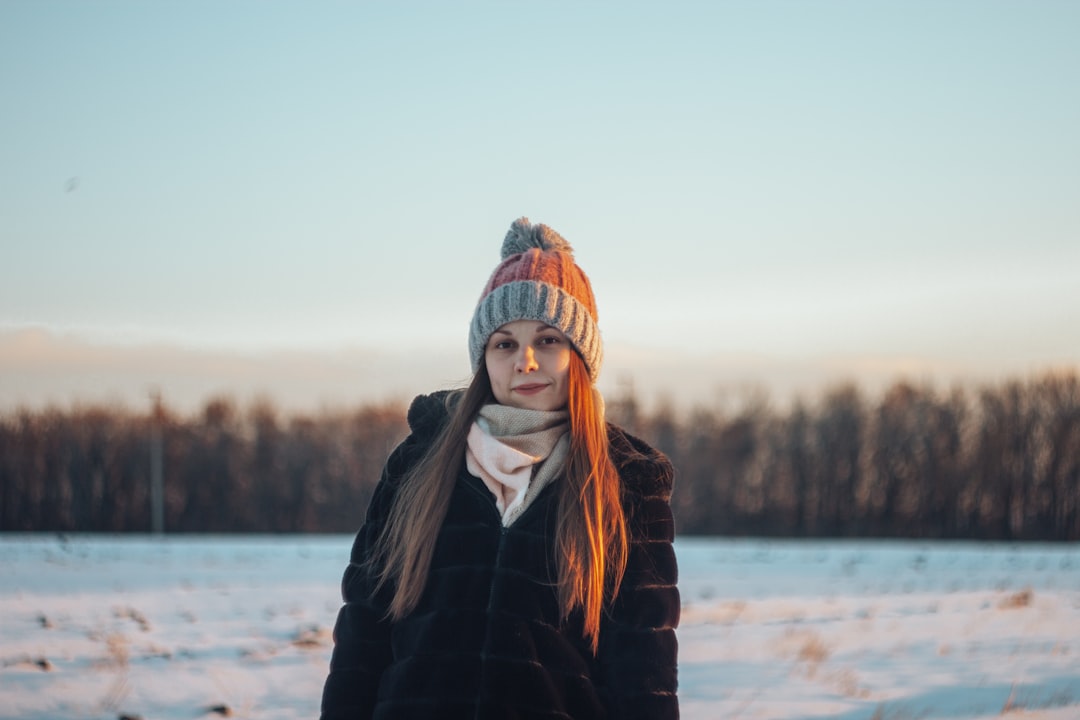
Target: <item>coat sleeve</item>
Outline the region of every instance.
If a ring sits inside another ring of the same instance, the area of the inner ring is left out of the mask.
[[[627,437],[631,443],[644,447],[650,453],[621,467],[630,543],[628,562],[621,588],[602,624],[597,658],[605,689],[610,717],[623,719],[674,720],[679,717],[677,690],[677,640],[675,631],[679,621],[681,605],[677,584],[677,562],[673,547],[674,525],[670,504],[673,470],[666,457],[633,438]]]
[[[321,720],[358,720],[371,717],[377,696],[381,675],[391,660],[390,637],[390,623],[386,618],[388,592],[373,593],[374,577],[366,564],[371,548],[385,524],[397,485],[407,468],[413,438],[410,437],[395,449],[388,460],[367,511],[365,520],[355,539],[342,582],[343,604],[339,611],[334,630],[334,647],[322,697]]]

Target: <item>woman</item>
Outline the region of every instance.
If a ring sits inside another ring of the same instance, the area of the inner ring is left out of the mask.
[[[411,434],[391,453],[357,539],[343,581],[344,603],[335,626],[335,646],[321,704],[323,720],[354,718],[410,719],[615,718],[678,718],[675,630],[680,610],[670,505],[672,467],[664,455],[603,419],[603,402],[594,385],[603,358],[595,302],[588,278],[574,262],[570,245],[549,227],[515,220],[502,245],[502,262],[494,271],[474,312],[468,339],[474,375],[468,389],[418,397],[407,412]]]

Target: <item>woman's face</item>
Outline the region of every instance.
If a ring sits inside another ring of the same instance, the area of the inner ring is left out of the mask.
[[[565,335],[557,329],[538,321],[530,320],[519,320],[505,324],[492,333],[485,350],[485,362],[494,395],[498,403],[518,408],[550,411],[564,408],[568,400],[568,373],[573,349]]]

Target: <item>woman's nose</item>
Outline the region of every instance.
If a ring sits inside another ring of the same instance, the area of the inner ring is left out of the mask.
[[[515,369],[519,372],[526,373],[538,369],[533,348],[527,345],[522,348],[518,355]]]

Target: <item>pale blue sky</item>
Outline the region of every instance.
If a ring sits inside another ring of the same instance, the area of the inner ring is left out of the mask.
[[[697,387],[740,377],[769,385],[783,380],[753,368],[831,366],[831,376],[916,371],[925,375],[1027,372],[1080,360],[1080,2],[702,2],[602,3],[0,2],[0,369],[7,368],[0,401],[35,401],[27,328],[71,380],[82,362],[59,341],[128,348],[150,344],[216,354],[378,352],[453,368],[413,375],[417,385],[467,374],[466,325],[508,224],[520,214],[551,225],[568,237],[596,289],[609,357],[622,374],[698,364]],[[151,366],[137,380],[155,383]]]

